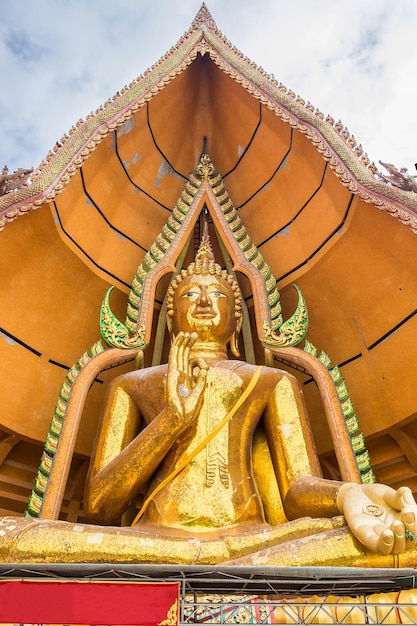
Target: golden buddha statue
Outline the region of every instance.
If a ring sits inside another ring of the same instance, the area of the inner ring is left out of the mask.
[[[87,479],[83,508],[94,524],[73,524],[57,521],[4,518],[0,522],[0,557],[4,561],[61,561],[207,564],[288,565],[413,566],[417,559],[417,507],[409,488],[394,490],[384,485],[343,483],[322,478],[299,385],[294,377],[276,368],[255,366],[238,360],[237,339],[242,320],[240,289],[234,279],[215,262],[208,239],[203,241],[194,263],[173,278],[168,293],[167,319],[172,339],[168,363],[127,373],[115,379],[109,389]],[[142,495],[145,501],[131,527],[105,526],[117,523],[128,506]],[[258,441],[258,457],[251,450],[261,422],[267,439]],[[268,488],[273,476],[277,479],[279,493]],[[229,343],[235,360],[227,357]]]

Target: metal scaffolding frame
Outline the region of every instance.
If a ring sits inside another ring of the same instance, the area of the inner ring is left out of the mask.
[[[86,580],[156,582],[178,582],[180,586],[180,625],[201,624],[271,624],[278,623],[301,624],[321,623],[332,624],[375,624],[402,623],[417,624],[417,606],[413,603],[371,602],[366,596],[377,594],[402,591],[417,588],[417,570],[412,569],[288,567],[279,568],[202,566],[106,564],[0,564],[0,579]],[[343,602],[338,602],[339,597],[344,597]]]

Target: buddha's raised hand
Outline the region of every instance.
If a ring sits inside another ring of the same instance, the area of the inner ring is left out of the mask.
[[[190,351],[197,339],[197,333],[189,333],[179,332],[173,340],[168,359],[167,390],[167,408],[172,414],[173,418],[177,420],[178,427],[185,427],[194,421],[200,410],[203,398],[208,366],[203,358],[190,358]]]

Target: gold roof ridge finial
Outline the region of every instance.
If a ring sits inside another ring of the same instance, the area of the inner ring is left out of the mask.
[[[216,175],[217,172],[211,160],[208,149],[208,142],[207,137],[203,137],[203,148],[197,165],[195,168],[194,173],[201,178],[207,179]]]
[[[191,28],[194,30],[199,30],[205,27],[217,31],[217,26],[210,12],[206,6],[204,1],[201,6],[192,23]]]

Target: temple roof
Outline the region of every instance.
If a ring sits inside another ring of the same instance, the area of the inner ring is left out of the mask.
[[[368,442],[377,478],[395,486],[405,482],[417,491],[417,454],[415,448],[417,401],[414,390],[417,365],[417,350],[412,340],[417,330],[416,240],[417,224],[417,195],[380,180],[375,167],[342,123],[327,117],[242,54],[221,33],[204,3],[187,32],[158,62],[65,134],[31,177],[31,184],[0,197],[1,254],[2,272],[0,326],[3,357],[0,368],[3,384],[0,417],[6,461],[0,479],[27,491],[38,462],[40,447],[48,428],[64,373],[99,338],[98,313],[103,296],[112,284],[116,287],[112,296],[116,313],[123,318],[133,276],[170,216],[201,153],[205,137],[210,156],[249,234],[276,277],[285,317],[294,310],[296,296],[292,285],[295,281],[306,299],[310,319],[308,339],[340,366]],[[326,473],[337,478],[337,470],[318,395],[310,378],[300,375]],[[84,424],[78,440],[75,475],[82,476],[94,434],[96,419]],[[89,410],[96,415],[107,382],[114,373],[106,372],[93,385]],[[4,510],[18,510],[25,498],[14,491],[2,505]],[[244,293],[249,315],[253,317],[253,297],[245,284]],[[162,286],[154,298],[157,311],[162,307]],[[71,487],[78,493],[76,476]]]
[[[32,185],[0,199],[0,228],[19,215],[48,202],[63,190],[77,170],[103,142],[107,136],[130,120],[188,68],[197,59],[203,59],[206,54],[214,64],[244,88],[250,95],[287,124],[307,137],[321,154],[344,185],[353,193],[398,217],[413,229],[417,228],[417,197],[415,193],[401,190],[378,179],[375,175],[377,169],[344,125],[321,112],[282,84],[235,48],[219,30],[210,12],[203,3],[190,28],[178,42],[154,65],[130,84],[124,87],[85,120],[80,120],[60,139],[32,177]],[[187,95],[188,99],[196,96],[190,90]],[[187,161],[183,166],[185,172],[189,166]]]

